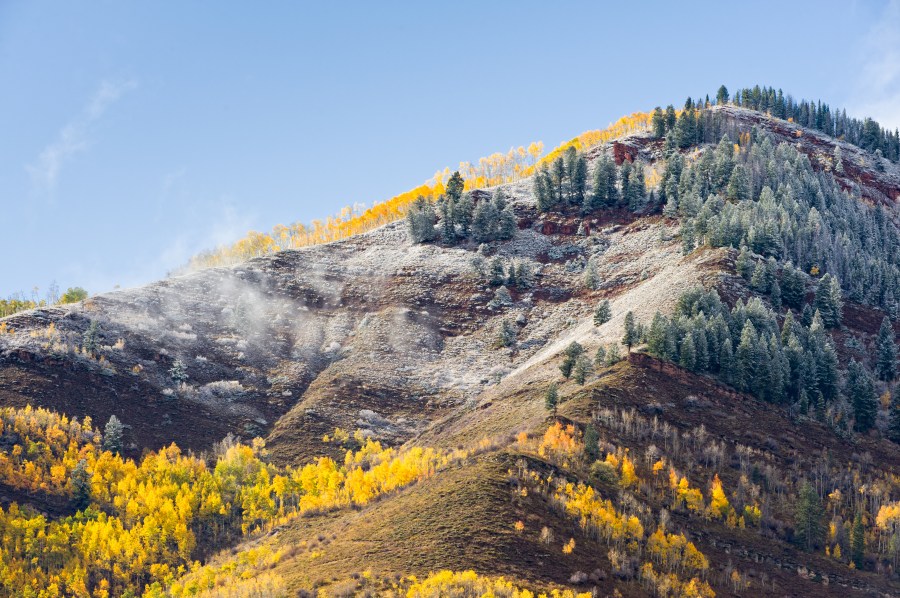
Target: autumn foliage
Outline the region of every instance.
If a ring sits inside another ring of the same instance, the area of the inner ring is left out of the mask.
[[[392,449],[368,439],[358,451],[347,451],[342,463],[327,457],[297,468],[279,468],[267,462],[264,443],[259,438],[249,445],[226,441],[210,459],[184,454],[174,445],[146,455],[139,463],[100,449],[101,435],[87,418],[81,422],[41,409],[0,409],[0,438],[12,449],[0,455],[0,482],[5,486],[69,499],[74,506],[85,497],[89,506],[56,520],[13,504],[0,512],[0,540],[3,568],[0,584],[1,594],[43,597],[71,595],[108,597],[145,592],[155,596],[189,570],[199,539],[212,540],[265,530],[301,514],[364,504],[379,496],[427,476],[468,454],[463,450],[448,452],[428,448]]]

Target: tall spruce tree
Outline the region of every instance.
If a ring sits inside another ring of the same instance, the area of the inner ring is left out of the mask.
[[[124,427],[119,419],[115,415],[111,415],[104,428],[102,443],[102,449],[116,454],[120,454],[123,447],[123,437]]]
[[[848,365],[845,386],[845,393],[854,409],[856,430],[866,432],[874,426],[877,411],[877,397],[872,379],[864,367],[852,358]]]
[[[897,347],[894,338],[894,332],[889,318],[885,316],[882,321],[878,334],[876,342],[876,363],[875,367],[878,378],[884,381],[894,381],[897,371]]]
[[[599,302],[595,310],[593,320],[595,326],[600,326],[611,320],[612,314],[609,300],[605,299]]]
[[[822,521],[824,513],[820,498],[810,482],[803,482],[795,508],[795,536],[799,545],[805,550],[810,552],[816,548],[823,538],[824,532]]]

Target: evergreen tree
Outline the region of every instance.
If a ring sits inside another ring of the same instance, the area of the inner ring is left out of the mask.
[[[93,356],[99,348],[100,339],[99,338],[99,323],[95,320],[91,320],[88,327],[82,337],[82,350],[87,354]]]
[[[635,211],[639,210],[645,202],[646,198],[644,171],[643,167],[640,163],[634,164],[629,175],[628,194],[625,200],[630,210]]]
[[[87,470],[87,461],[84,459],[80,459],[72,471],[70,480],[72,491],[72,506],[77,511],[81,511],[85,509],[89,506],[91,498],[91,475]]]
[[[591,360],[586,355],[582,354],[576,358],[573,370],[573,380],[580,385],[584,384],[587,376],[592,368]]]
[[[564,359],[559,369],[567,380],[571,375],[574,367],[579,357],[584,353],[585,349],[576,341],[574,341],[568,345],[564,352]]]
[[[616,167],[614,161],[604,154],[597,161],[594,171],[592,192],[589,197],[589,201],[585,203],[586,213],[604,207],[612,207],[618,202],[618,191],[616,185]]]
[[[637,344],[640,340],[639,328],[636,323],[633,313],[630,311],[625,315],[624,324],[624,333],[621,342],[628,348],[629,354],[633,346]]]
[[[655,137],[660,139],[664,137],[666,133],[666,127],[665,118],[662,110],[660,107],[656,107],[653,113],[652,122],[652,128],[654,136]]]
[[[834,171],[839,174],[844,174],[845,171],[843,163],[842,152],[840,146],[836,145],[833,154],[833,159]]]
[[[517,223],[511,205],[507,205],[502,209],[497,211],[496,238],[500,240],[507,240],[513,238],[517,229]]]
[[[117,454],[121,454],[123,446],[123,435],[124,427],[119,419],[115,415],[111,415],[104,428],[104,432],[102,442],[102,449]]]
[[[179,359],[175,359],[172,366],[169,371],[169,375],[174,382],[179,383],[185,382],[188,378],[187,370],[183,361]]]
[[[628,201],[631,196],[631,192],[630,188],[631,182],[631,175],[633,167],[631,162],[624,160],[619,171],[621,193],[621,202],[627,205]]]
[[[774,311],[778,312],[781,310],[782,304],[782,295],[781,288],[777,280],[771,285],[770,298],[770,302]]]
[[[888,427],[886,434],[888,439],[896,443],[900,444],[900,394],[894,392],[891,398],[890,409],[890,415]]]
[[[516,270],[516,277],[518,284],[521,288],[527,289],[533,287],[533,274],[529,265],[525,260],[518,263]]]
[[[805,298],[805,287],[803,274],[789,262],[783,268],[780,283],[782,299],[786,306],[796,309],[800,309]]]
[[[873,382],[863,366],[852,358],[848,365],[845,386],[845,393],[854,409],[856,429],[862,432],[868,431],[874,425],[877,412],[877,398]]]
[[[606,350],[605,365],[610,366],[614,365],[620,361],[621,357],[618,344],[613,343],[608,346]]]
[[[612,314],[609,300],[605,299],[599,302],[595,310],[593,320],[595,326],[600,326],[610,320],[612,316]]]
[[[667,132],[675,128],[676,122],[676,112],[673,106],[671,104],[667,106],[665,113],[666,130]]]
[[[470,235],[474,211],[474,204],[469,194],[464,194],[460,200],[456,204],[453,214],[455,224],[459,229],[460,235],[464,238]]]
[[[446,193],[447,197],[457,202],[462,196],[464,189],[464,181],[459,171],[455,171],[451,176],[446,186]]]
[[[716,99],[716,105],[722,105],[728,102],[729,98],[729,94],[727,89],[725,85],[721,85],[717,92]]]
[[[585,428],[583,439],[585,456],[588,462],[593,462],[600,458],[600,453],[599,442],[600,438],[598,430],[592,424],[588,424]]]
[[[864,563],[865,539],[865,532],[861,513],[857,512],[855,516],[851,534],[851,559],[857,569],[862,570]]]
[[[751,199],[751,192],[750,181],[743,164],[739,164],[734,167],[728,183],[727,190],[728,197],[742,201]]]
[[[894,332],[889,318],[885,316],[882,321],[878,334],[876,342],[876,365],[875,367],[878,378],[885,381],[893,381],[896,376],[897,370],[897,347],[894,338]]]
[[[495,203],[489,200],[483,199],[476,204],[472,221],[472,235],[475,241],[481,243],[493,240],[497,220],[499,215],[497,213]]]
[[[679,353],[679,365],[688,370],[693,371],[696,369],[697,355],[692,336],[688,334],[682,343]]]
[[[583,274],[583,280],[585,287],[591,290],[595,290],[599,287],[601,280],[599,275],[597,272],[595,263],[593,259],[589,259],[585,267]]]
[[[559,399],[558,394],[558,388],[556,382],[552,382],[545,392],[545,408],[555,416]]]
[[[504,284],[505,278],[505,270],[503,262],[499,256],[495,256],[490,264],[489,277],[489,283],[493,286],[499,286]]]
[[[672,359],[673,356],[668,347],[669,325],[668,321],[658,310],[654,315],[647,336],[647,349],[650,354],[661,359]]]
[[[795,508],[795,535],[799,545],[809,552],[816,548],[824,537],[822,519],[824,513],[821,501],[816,491],[809,482],[804,482],[800,489],[799,496]]]
[[[497,347],[507,347],[507,348],[515,346],[516,342],[517,331],[515,325],[509,319],[504,319],[501,323],[497,336],[496,343]]]
[[[411,206],[407,213],[407,222],[410,238],[413,243],[419,243],[433,241],[437,235],[434,225],[436,220],[436,216],[432,203],[420,195]]]
[[[451,197],[445,197],[440,204],[440,224],[441,238],[444,244],[448,245],[452,245],[456,243],[457,239],[454,214],[454,207],[455,200]]]
[[[555,203],[553,195],[553,191],[550,180],[550,176],[546,166],[542,166],[535,175],[533,185],[534,194],[536,199],[539,212],[546,212],[550,210]]]
[[[757,346],[758,341],[756,331],[751,321],[748,319],[745,323],[741,333],[740,341],[737,348],[735,356],[735,381],[739,389],[747,391],[753,387],[755,378],[759,365],[758,351]]]
[[[569,147],[570,156],[567,171],[569,182],[569,195],[568,200],[570,204],[577,205],[583,205],[585,198],[585,190],[587,178],[587,163],[585,157],[577,154],[574,147]]]
[[[600,367],[605,365],[606,359],[606,350],[604,346],[600,345],[597,349],[595,356],[595,366]]]
[[[736,259],[735,266],[737,273],[745,279],[750,280],[755,272],[755,265],[746,246],[742,246]]]
[[[815,307],[819,312],[826,327],[831,328],[836,328],[840,326],[842,314],[842,302],[840,286],[836,278],[826,273],[821,279],[817,287],[814,302]]]

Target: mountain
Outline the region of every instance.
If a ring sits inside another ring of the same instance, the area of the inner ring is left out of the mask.
[[[900,276],[900,175],[891,133],[819,107],[799,119],[804,107],[756,89],[717,105],[690,102],[669,117],[661,109],[646,130],[558,152],[527,176],[502,185],[410,203],[407,218],[345,239],[181,274],[143,287],[99,295],[79,303],[25,311],[0,320],[0,482],[3,590],[7,595],[287,596],[414,595],[528,595],[523,588],[607,596],[898,595],[900,504],[895,332]]]

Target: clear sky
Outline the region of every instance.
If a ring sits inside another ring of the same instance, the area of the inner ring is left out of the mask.
[[[0,12],[0,297],[37,287],[82,285],[93,293],[158,279],[199,251],[273,225],[325,217],[345,205],[383,200],[424,182],[438,169],[540,139],[548,148],[587,129],[602,127],[624,114],[715,92],[721,82],[732,88],[759,83],[783,88],[798,98],[821,98],[856,115],[871,115],[891,126],[900,126],[900,4],[896,2],[720,2],[703,4],[660,2],[324,2],[126,1],[58,2],[2,0]]]

